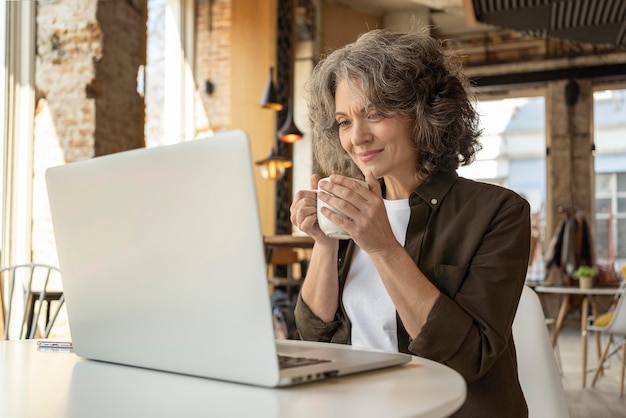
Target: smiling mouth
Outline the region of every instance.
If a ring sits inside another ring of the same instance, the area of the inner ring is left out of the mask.
[[[373,160],[382,150],[377,150],[373,151],[368,151],[357,153],[358,158],[362,161],[367,162]]]

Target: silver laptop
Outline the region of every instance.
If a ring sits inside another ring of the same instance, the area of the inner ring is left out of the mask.
[[[299,383],[405,363],[411,359],[409,355],[355,349],[349,346],[288,340],[275,340],[251,156],[248,138],[243,131],[230,131],[180,144],[128,151],[51,168],[46,173],[49,198],[74,350],[80,357],[210,378],[270,387]],[[296,367],[279,368],[279,355],[323,361]]]

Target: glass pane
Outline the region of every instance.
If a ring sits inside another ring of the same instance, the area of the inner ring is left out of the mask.
[[[625,90],[605,90],[595,92],[593,96],[594,106],[594,141],[597,152],[596,157],[602,156],[613,155],[623,159],[618,155],[623,153],[623,146],[624,130],[626,121]],[[600,166],[595,168],[599,172],[608,172],[602,161],[598,161]],[[623,171],[613,169],[612,171]]]
[[[617,173],[617,188],[618,192],[625,192],[626,190],[626,173]]]
[[[607,231],[608,221],[606,220],[596,221],[596,254],[598,258],[607,258],[608,254],[607,252],[608,248],[608,235]]]
[[[0,29],[0,111],[0,141],[3,145],[7,140],[4,135],[6,131],[6,120],[7,112],[6,105],[8,93],[5,90],[8,85],[6,72],[7,64],[7,56],[9,51],[7,51],[7,42],[5,24],[7,7],[10,7],[3,1],[0,5],[0,22],[3,22],[2,29]],[[4,192],[3,186],[4,184],[4,166],[2,163],[4,160],[4,146],[0,146],[0,194]],[[0,246],[4,241],[2,231],[2,227],[4,226],[4,222],[0,222]],[[0,205],[0,219],[4,219],[2,205]]]
[[[617,258],[621,259],[626,258],[626,219],[617,219],[617,231],[616,248],[616,252]]]
[[[611,175],[609,174],[596,174],[595,183],[596,193],[610,193],[611,191]]]
[[[512,97],[500,100],[483,100],[477,102],[476,107],[480,115],[480,122],[483,132],[480,140],[483,147],[476,157],[475,162],[468,167],[461,167],[458,171],[461,176],[491,183],[501,184],[521,194],[529,200],[533,213],[541,211],[545,205],[546,187],[545,154],[545,97]]]
[[[596,214],[598,214],[609,213],[609,212],[611,208],[611,199],[609,198],[602,198],[600,199],[596,199]]]
[[[501,100],[482,100],[477,102],[476,107],[480,115],[480,123],[483,130],[480,140],[484,147],[470,166],[458,168],[459,175],[472,179],[505,186],[517,192],[528,200],[531,206],[533,227],[539,230],[542,240],[541,245],[548,246],[544,239],[545,233],[546,172],[545,103],[544,97],[537,96],[533,97],[513,97]],[[538,276],[543,274],[538,272]]]
[[[166,111],[165,100],[166,62],[165,56],[166,46],[165,30],[166,22],[167,0],[148,0],[146,58],[144,87],[145,105],[145,123],[144,128],[145,142],[147,147],[162,145],[164,141],[164,123]]]
[[[623,213],[626,212],[626,197],[621,197],[617,199],[617,210],[619,213]]]

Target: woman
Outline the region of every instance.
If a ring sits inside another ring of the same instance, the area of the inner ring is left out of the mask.
[[[309,112],[317,161],[330,180],[319,185],[324,194],[306,190],[297,192],[291,207],[291,222],[315,240],[308,271],[296,307],[296,322],[302,339],[348,344],[409,353],[441,362],[458,371],[467,380],[467,400],[455,417],[526,417],[528,411],[517,377],[516,355],[511,328],[525,277],[529,255],[530,217],[528,202],[510,190],[458,177],[457,166],[470,164],[479,147],[478,116],[471,102],[467,79],[453,59],[436,40],[422,33],[398,34],[375,29],[360,36],[357,41],[334,52],[317,64],[309,84]],[[318,198],[347,215],[347,219],[325,208],[321,212],[349,234],[352,239],[340,241],[325,236],[317,224],[316,202]],[[311,176],[311,189],[318,188],[319,175]],[[362,186],[350,178],[365,179],[369,187]]]

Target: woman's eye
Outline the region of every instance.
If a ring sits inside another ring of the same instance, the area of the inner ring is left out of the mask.
[[[367,119],[374,120],[381,119],[385,117],[379,112],[371,112],[367,114]]]
[[[338,128],[344,128],[349,125],[349,121],[343,120],[339,121],[337,121],[337,124]]]

